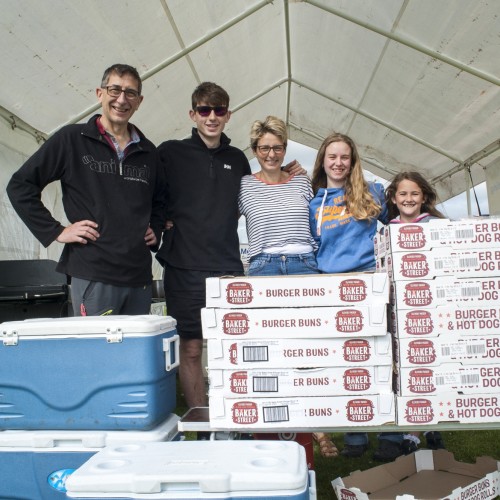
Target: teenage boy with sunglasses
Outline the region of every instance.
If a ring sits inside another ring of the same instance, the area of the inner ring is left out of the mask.
[[[180,336],[180,361],[179,372],[181,385],[187,405],[192,408],[207,405],[205,384],[201,360],[203,347],[200,310],[205,306],[205,278],[226,275],[243,275],[237,230],[238,224],[238,194],[242,177],[251,173],[249,162],[242,151],[230,145],[230,139],[222,132],[230,117],[229,96],[225,90],[215,83],[205,82],[199,85],[192,94],[192,108],[188,114],[195,124],[190,138],[164,142],[158,148],[166,174],[166,201],[168,208],[167,219],[174,224],[164,232],[162,245],[156,256],[165,268],[164,283],[168,314],[177,320],[177,329]],[[299,173],[305,172],[295,161],[288,167]]]
[[[189,138],[182,140],[169,140],[157,147],[166,173],[166,202],[168,209],[167,218],[174,226],[164,232],[162,244],[156,256],[164,267],[164,285],[168,314],[177,320],[177,329],[180,336],[180,356],[179,377],[186,402],[189,407],[206,406],[206,391],[201,359],[203,347],[200,310],[205,306],[205,281],[208,277],[243,274],[237,230],[238,224],[238,210],[237,199],[241,178],[251,173],[249,162],[242,151],[230,145],[230,139],[222,132],[230,117],[229,96],[225,90],[214,83],[204,81],[192,93],[192,109],[188,112],[195,125]]]
[[[162,183],[157,151],[154,145],[129,121],[143,100],[140,76],[134,67],[117,63],[105,71],[96,95],[102,106],[102,115],[96,114],[85,124],[76,124],[63,127],[44,143],[40,149],[13,175],[7,187],[7,192],[14,208],[35,237],[46,247],[55,241],[65,245],[56,270],[71,276],[71,297],[75,315],[144,314],[150,312],[152,291],[151,249],[157,247],[164,224]],[[47,185],[55,180],[60,180],[63,196],[62,201],[69,225],[65,226],[53,217],[41,200],[41,193]]]

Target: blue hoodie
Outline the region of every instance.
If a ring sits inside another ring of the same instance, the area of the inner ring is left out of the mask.
[[[318,267],[322,273],[341,273],[357,271],[373,271],[375,267],[374,245],[373,238],[377,229],[377,220],[356,220],[353,216],[346,212],[345,193],[344,188],[320,188],[317,194],[310,202],[310,217],[311,233],[318,244],[317,259]],[[387,223],[388,212],[386,207],[383,184],[378,183],[369,183],[369,189],[375,200],[383,208],[377,219],[384,224]],[[318,229],[318,216],[321,212],[321,219],[320,227]]]

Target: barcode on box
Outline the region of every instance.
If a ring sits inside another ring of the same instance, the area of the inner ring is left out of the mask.
[[[478,259],[475,257],[469,257],[467,258],[463,258],[459,259],[459,267],[462,268],[477,268],[479,264]]]
[[[243,362],[254,362],[269,361],[268,346],[243,346]]]
[[[278,377],[253,377],[253,392],[265,392],[267,393],[272,392],[278,392],[279,388]]]
[[[467,345],[466,347],[466,351],[468,355],[472,355],[483,354],[487,351],[484,345]]]
[[[458,285],[460,291],[460,295],[462,298],[466,298],[479,297],[481,293],[479,286],[463,286]],[[436,289],[436,297],[440,299],[447,298],[450,294],[449,289],[445,287]]]
[[[476,385],[479,383],[480,379],[479,374],[462,374],[460,378],[461,384],[464,385]]]
[[[460,240],[461,239],[472,239],[474,236],[474,232],[472,228],[468,228],[466,229],[457,229],[455,233],[455,235],[456,239]]]
[[[285,422],[289,421],[289,413],[288,406],[280,406],[274,407],[263,407],[263,418],[264,422]]]
[[[467,297],[480,296],[480,287],[476,286],[472,286],[470,287],[465,287],[461,288],[461,296],[463,297]]]

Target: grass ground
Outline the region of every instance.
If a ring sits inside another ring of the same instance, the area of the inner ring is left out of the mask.
[[[382,464],[372,459],[373,452],[377,447],[377,438],[375,433],[369,434],[370,444],[369,450],[360,458],[345,458],[341,456],[334,458],[324,458],[320,455],[318,447],[315,443],[314,468],[316,475],[317,496],[318,500],[338,500],[331,486],[331,481],[337,477],[343,477],[356,470],[365,470]],[[457,460],[465,462],[474,463],[476,457],[484,455],[500,460],[500,430],[489,431],[463,431],[441,432],[447,449],[452,452]],[[178,389],[176,414],[182,416],[187,410],[181,393]],[[333,433],[332,439],[340,451],[343,447],[343,433]],[[195,439],[194,433],[186,433],[186,439]],[[425,439],[421,446],[426,444]]]

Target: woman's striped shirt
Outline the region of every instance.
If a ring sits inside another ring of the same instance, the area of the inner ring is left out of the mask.
[[[249,245],[249,258],[264,252],[266,248],[277,247],[283,247],[289,245],[309,245],[316,249],[316,245],[311,235],[309,223],[309,202],[313,196],[310,180],[306,175],[298,175],[290,177],[286,182],[277,184],[268,184],[253,175],[247,175],[242,178],[239,195],[239,212],[245,216]]]

